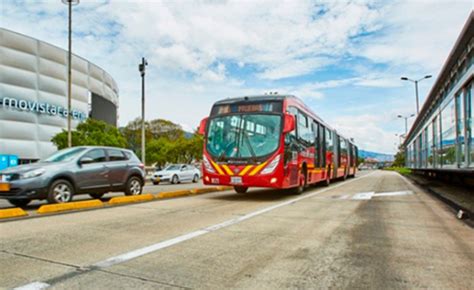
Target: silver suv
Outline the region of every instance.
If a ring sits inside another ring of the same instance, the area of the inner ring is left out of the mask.
[[[132,151],[124,149],[109,147],[84,146],[65,149],[57,152],[47,158],[36,163],[14,167],[0,171],[0,198],[6,199],[15,206],[24,206],[34,199],[47,199],[49,203],[63,203],[71,201],[75,194],[88,194],[95,198],[100,198],[106,193],[112,191],[123,191],[127,195],[141,195],[145,179],[145,173],[144,166]]]

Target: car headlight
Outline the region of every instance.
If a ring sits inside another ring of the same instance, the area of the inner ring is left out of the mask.
[[[37,169],[23,173],[21,174],[21,178],[24,179],[32,178],[40,176],[45,173],[45,169],[41,168],[40,168],[38,169]]]

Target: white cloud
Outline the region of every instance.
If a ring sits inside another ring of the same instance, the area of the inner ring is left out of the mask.
[[[383,128],[384,118],[370,114],[363,114],[356,116],[339,116],[331,119],[331,122],[336,130],[346,137],[354,139],[359,148],[370,151],[384,153],[394,153],[398,144],[398,137]]]
[[[394,1],[383,10],[383,21],[384,32],[382,36],[367,39],[364,44],[356,49],[360,51],[360,55],[364,56],[374,61],[382,63],[389,63],[395,66],[416,72],[420,70],[435,72],[439,70],[444,60],[448,55],[467,18],[473,7],[472,1],[460,1],[436,0],[428,1],[419,0],[415,1]]]
[[[262,93],[270,90],[298,95],[310,102],[316,102],[325,115],[335,116],[348,113],[348,117],[333,119],[344,132],[357,133],[358,142],[365,147],[387,152],[393,150],[392,138],[396,113],[413,112],[413,87],[399,80],[401,75],[413,76],[436,73],[443,63],[472,8],[471,1],[365,1],[268,1],[233,0],[225,1],[120,1],[98,2],[85,0],[74,7],[73,22],[74,35],[73,46],[75,52],[107,70],[118,83],[120,91],[120,125],[140,115],[140,79],[136,65],[144,55],[148,60],[146,83],[148,118],[166,118],[190,128],[196,127],[201,118],[208,114],[211,104],[221,98]],[[65,48],[67,44],[67,27],[66,6],[57,1],[40,1],[29,3],[3,1],[1,7],[0,26],[35,37]],[[363,94],[374,91],[385,97],[387,90],[400,90],[391,96],[402,101],[387,102],[383,97],[373,105],[390,114],[392,121],[380,117],[372,118],[360,110],[351,112],[343,110],[359,108],[363,105],[350,102],[358,90]],[[336,103],[352,104],[352,106],[330,106],[336,110],[320,107],[323,100],[330,105]],[[427,92],[434,78],[420,84],[420,92]],[[326,99],[332,93],[341,97]],[[346,91],[333,93],[340,88]]]

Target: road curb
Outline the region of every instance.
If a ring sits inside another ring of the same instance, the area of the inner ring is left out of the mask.
[[[75,202],[56,204],[50,204],[42,205],[37,211],[38,214],[43,214],[59,212],[75,210],[92,208],[103,207],[104,205],[102,201],[98,199],[82,201]]]
[[[114,197],[110,199],[108,203],[111,205],[129,203],[141,202],[150,201],[154,199],[154,198],[153,194],[141,194],[143,195],[124,196]]]
[[[162,192],[155,195],[155,198],[159,199],[177,197],[191,195],[191,190],[180,190],[178,191],[174,191]]]
[[[414,176],[408,175],[403,175],[398,173],[403,177],[408,181],[408,180],[415,184],[419,187],[423,189],[429,194],[442,202],[450,208],[455,215],[459,213],[459,211],[463,211],[465,217],[461,220],[466,224],[472,228],[474,228],[474,213],[468,209],[464,207],[454,200],[444,196],[443,194],[417,180]],[[456,218],[460,219],[459,217]]]
[[[45,216],[48,214],[73,212],[81,210],[90,210],[102,208],[112,208],[116,206],[124,205],[134,203],[153,201],[153,200],[196,195],[215,192],[231,190],[233,187],[225,186],[214,186],[216,187],[198,188],[187,190],[180,190],[163,192],[156,194],[149,193],[140,195],[112,197],[108,202],[103,202],[99,199],[73,202],[58,204],[51,204],[41,205],[36,211],[37,215],[29,215],[26,211],[21,208],[0,209],[0,219],[11,220],[16,220],[13,218],[22,218],[20,217],[31,218]]]
[[[9,209],[4,209],[0,210],[0,219],[7,218],[12,218],[17,217],[28,216],[28,215],[23,209],[19,208],[11,208]]]
[[[203,194],[207,193],[230,190],[233,187],[221,186],[216,186],[218,187],[200,188],[188,190],[170,191],[166,192],[162,192],[155,195],[155,198],[160,199],[178,197],[193,195]]]

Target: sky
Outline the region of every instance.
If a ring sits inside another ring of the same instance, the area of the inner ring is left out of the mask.
[[[224,98],[273,92],[298,96],[319,116],[346,137],[352,137],[361,149],[383,153],[396,153],[399,138],[395,134],[405,134],[404,121],[396,116],[416,113],[414,84],[399,80],[402,75],[414,79],[430,74],[433,78],[424,80],[419,84],[421,104],[429,92],[473,7],[473,0],[313,1],[295,0],[291,1],[223,0],[128,1],[124,0],[106,1],[81,0],[79,5],[73,7],[73,52],[105,69],[117,82],[119,89],[119,125],[123,126],[141,115],[141,79],[137,68],[143,56],[148,60],[146,75],[146,119],[164,118],[179,124],[186,130],[193,131],[208,114],[213,103]],[[60,0],[38,1],[3,0],[0,4],[0,26],[67,49],[67,7]]]

